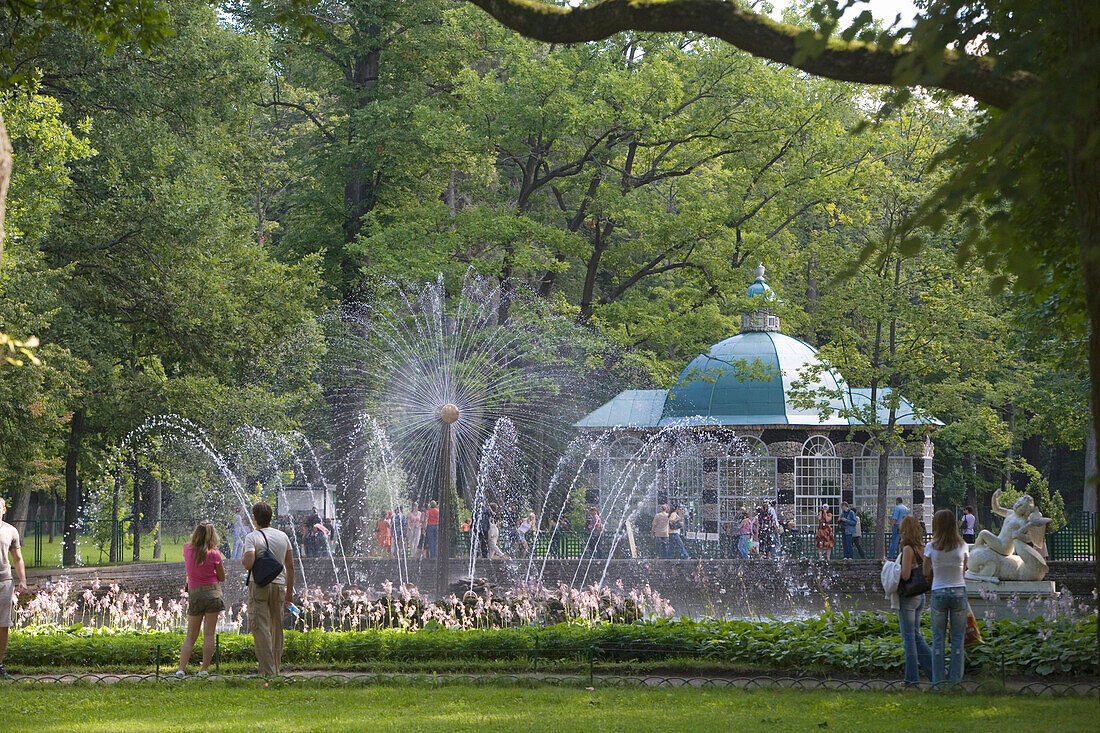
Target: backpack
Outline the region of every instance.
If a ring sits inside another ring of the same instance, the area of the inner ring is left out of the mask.
[[[284,569],[283,564],[271,551],[265,534],[261,528],[259,531],[264,538],[265,546],[263,550],[256,553],[253,565],[246,578],[246,588],[249,579],[253,579],[258,587],[265,587],[273,582]]]

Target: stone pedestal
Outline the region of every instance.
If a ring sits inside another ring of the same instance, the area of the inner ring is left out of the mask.
[[[1051,602],[1057,600],[1061,594],[1056,590],[1054,581],[1002,581],[998,583],[976,580],[968,578],[966,582],[968,600],[977,619],[983,619],[987,611],[992,610],[996,619],[1009,618],[1014,619],[1042,617]]]

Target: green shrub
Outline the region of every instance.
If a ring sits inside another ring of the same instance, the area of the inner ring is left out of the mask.
[[[792,621],[708,620],[660,620],[630,624],[568,624],[492,629],[402,631],[398,629],[375,629],[355,632],[287,631],[284,661],[287,666],[315,668],[398,664],[412,670],[432,670],[435,664],[454,669],[465,664],[527,670],[538,660],[588,660],[590,655],[601,664],[666,665],[672,663],[704,663],[711,669],[741,669],[867,675],[899,674],[903,667],[903,654],[895,616],[875,613],[839,613]],[[175,663],[182,639],[179,633],[79,627],[30,627],[13,631],[7,659],[12,667],[109,669],[153,667],[159,649],[161,665]],[[984,623],[985,644],[968,652],[967,674],[1069,675],[1095,672],[1095,617],[1077,621],[1041,619]],[[223,663],[253,663],[252,636],[224,632],[218,640]]]

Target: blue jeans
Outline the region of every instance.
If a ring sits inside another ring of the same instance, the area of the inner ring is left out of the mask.
[[[737,545],[737,549],[743,560],[744,559],[749,559],[749,543],[751,538],[751,534],[741,534]]]
[[[949,684],[956,684],[961,681],[964,669],[964,646],[966,622],[969,607],[964,586],[932,590],[931,610],[933,639],[932,646],[932,672],[931,677],[933,684],[943,683],[945,676],[945,647],[947,632],[950,627],[950,662],[946,668],[947,672],[946,677]]]
[[[656,558],[661,559],[668,559],[668,537],[654,537],[654,546]]]
[[[670,533],[668,547],[668,559],[691,559],[684,544],[680,532]]]
[[[439,525],[428,525],[426,528],[426,534],[428,546],[428,558],[438,558],[438,552],[439,530]]]
[[[854,548],[852,539],[852,535],[848,533],[844,533],[842,536],[843,554],[844,559],[854,559]]]
[[[906,685],[917,684],[919,680],[918,667],[930,678],[932,677],[932,651],[921,632],[921,618],[926,596],[922,595],[899,599],[898,622],[905,656],[904,681]]]
[[[892,559],[897,557],[898,548],[900,536],[896,528],[891,531],[890,547],[887,555],[887,559]]]

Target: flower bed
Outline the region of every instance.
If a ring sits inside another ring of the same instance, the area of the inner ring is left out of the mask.
[[[840,613],[793,621],[701,620],[655,620],[624,623],[577,621],[549,626],[528,625],[505,628],[430,628],[413,631],[395,627],[341,632],[288,632],[284,663],[289,667],[316,668],[394,664],[407,671],[430,671],[445,663],[450,668],[495,664],[494,669],[528,671],[548,662],[573,665],[635,663],[636,668],[692,663],[714,671],[743,669],[876,676],[901,674],[903,655],[895,618],[885,613]],[[1050,676],[1095,674],[1095,618],[1081,619],[979,622],[987,643],[968,652],[967,674]],[[182,639],[178,633],[135,629],[76,627],[32,626],[14,631],[7,661],[11,667],[109,669],[119,667],[153,667],[158,651],[162,665],[174,662]],[[222,663],[253,663],[252,640],[248,634],[222,633],[219,642]]]

